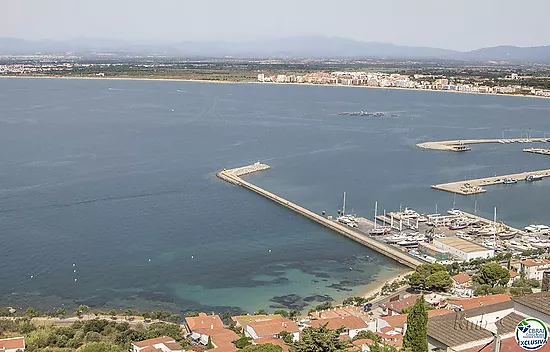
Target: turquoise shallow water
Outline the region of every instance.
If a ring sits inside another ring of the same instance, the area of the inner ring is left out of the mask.
[[[410,206],[426,213],[452,206],[452,195],[428,188],[434,183],[547,167],[548,157],[521,152],[524,145],[476,145],[471,153],[441,153],[414,148],[414,144],[425,140],[497,137],[519,137],[522,131],[542,135],[548,129],[549,102],[541,99],[344,88],[265,85],[227,85],[178,82],[2,79],[0,83],[0,235],[3,251],[0,261],[0,283],[0,301],[8,305],[32,305],[45,308],[84,303],[93,306],[156,308],[179,310],[254,310],[279,306],[297,308],[333,297],[339,299],[363,291],[368,284],[403,271],[401,266],[247,191],[219,181],[214,174],[222,168],[248,164],[260,160],[272,166],[271,170],[246,177],[252,182],[315,211],[325,210],[335,213],[341,206],[342,191],[348,191],[348,210],[370,217],[377,199],[381,210]],[[490,188],[488,193],[477,197],[480,214],[491,217],[493,206],[499,206],[499,218],[516,226],[547,221],[549,181],[537,183]],[[400,116],[383,118],[338,116],[338,112],[359,110],[395,113]],[[473,211],[473,197],[457,197],[456,205]]]

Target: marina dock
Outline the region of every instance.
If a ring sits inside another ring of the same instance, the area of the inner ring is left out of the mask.
[[[225,170],[217,173],[217,177],[229,183],[243,187],[260,195],[299,214],[331,230],[340,234],[406,266],[413,268],[423,263],[418,259],[396,248],[380,242],[348,227],[340,223],[317,214],[307,209],[243,180],[240,176],[260,171],[269,169],[269,165],[256,163],[251,165],[235,169]]]
[[[533,153],[537,154],[546,155],[550,155],[550,149],[534,148],[525,148],[527,149],[523,149],[523,152]]]
[[[475,139],[453,140],[443,141],[427,142],[416,144],[418,148],[434,150],[459,152],[468,151],[472,149],[468,145],[476,144],[497,143],[503,144],[514,143],[525,143],[546,142],[550,141],[550,139],[546,138],[518,138],[516,139]]]
[[[499,176],[476,179],[440,184],[435,184],[431,186],[431,188],[463,195],[470,195],[488,192],[482,187],[494,185],[504,184],[506,180],[517,180],[517,182],[525,181],[529,176],[538,175],[542,178],[546,177],[550,177],[550,168],[545,170],[541,170],[511,174]]]

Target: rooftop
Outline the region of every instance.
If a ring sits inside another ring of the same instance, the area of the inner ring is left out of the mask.
[[[467,310],[481,307],[499,303],[504,302],[510,301],[511,297],[507,295],[503,294],[495,294],[497,295],[482,296],[474,298],[463,300],[457,300],[449,301],[449,305],[450,304],[457,306],[461,306],[463,310]]]
[[[537,311],[550,316],[550,292],[541,292],[539,293],[529,294],[521,296],[517,296],[513,297],[513,301],[517,303]]]
[[[462,272],[452,277],[454,281],[458,283],[459,284],[463,284],[469,282],[471,278],[470,279],[470,275],[464,272]]]
[[[175,343],[175,341],[173,338],[166,336],[162,336],[164,337],[160,337],[141,341],[137,342],[134,342],[131,344],[139,348],[142,348],[155,345],[161,343],[165,343],[163,344],[170,343]],[[1,342],[0,345],[1,347]]]
[[[484,252],[488,251],[488,249],[482,246],[470,241],[461,238],[453,237],[448,237],[446,238],[440,238],[434,239],[434,242],[437,241],[467,253]]]
[[[283,352],[288,352],[289,350],[289,346],[281,339],[269,336],[270,337],[266,337],[258,339],[253,340],[254,344],[272,344],[277,346],[281,346]]]
[[[223,323],[219,316],[215,315],[208,315],[204,313],[200,313],[198,317],[186,317],[185,320],[191,332],[203,333],[209,335],[204,331],[210,331],[210,330],[223,328]]]
[[[23,349],[25,348],[25,344],[24,337],[14,337],[16,338],[1,339],[0,342],[0,350],[4,349],[7,350],[12,350]]]
[[[418,295],[414,295],[409,297],[398,300],[393,302],[389,302],[386,304],[380,304],[380,307],[399,313],[401,313],[402,310],[415,304],[417,299],[418,299]]]
[[[523,352],[527,351],[518,346],[514,336],[509,338],[503,339],[501,341],[500,352]],[[461,352],[493,352],[494,346],[492,342],[484,347],[483,345],[470,348],[459,351]],[[537,351],[541,352],[550,352],[550,345],[546,344],[546,345]]]
[[[524,318],[524,317],[514,312],[497,321],[496,325],[499,335],[503,335],[515,332],[517,326]]]
[[[238,326],[245,326],[248,322],[253,321],[275,320],[281,319],[283,317],[282,316],[278,314],[273,314],[275,315],[247,315],[235,316],[231,317],[232,320],[237,323]]]
[[[550,265],[550,260],[544,259],[545,258],[542,258],[538,259],[528,259],[521,261],[521,265],[522,264],[529,267],[541,266],[546,265]]]
[[[253,321],[246,324],[253,329],[259,337],[262,337],[276,335],[283,331],[292,332],[298,332],[299,329],[295,322],[285,318],[281,318],[277,320]]]
[[[344,316],[364,316],[368,315],[359,307],[353,306],[346,306],[348,307],[335,308],[321,311],[313,312],[309,315],[317,319],[323,319],[334,318]]]
[[[344,317],[334,318],[313,320],[309,323],[314,327],[321,326],[326,324],[329,329],[335,330],[343,326],[350,330],[361,329],[367,328],[368,324],[362,319],[358,317],[352,316],[346,316]]]
[[[478,341],[482,341],[493,338],[493,334],[489,331],[479,326],[473,324],[457,314],[451,314],[432,318],[428,320],[428,336],[451,348]]]

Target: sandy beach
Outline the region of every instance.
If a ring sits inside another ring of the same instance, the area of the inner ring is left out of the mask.
[[[408,275],[413,273],[415,271],[407,271],[390,277],[386,279],[382,278],[381,279],[383,280],[376,280],[378,281],[371,283],[372,287],[369,287],[367,291],[363,294],[361,296],[365,298],[371,297],[377,293],[381,293],[380,292],[383,286],[387,283],[391,283],[395,281],[396,280],[401,279]]]

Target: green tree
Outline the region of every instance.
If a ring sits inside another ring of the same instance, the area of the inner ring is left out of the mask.
[[[194,311],[190,311],[185,313],[185,317],[197,317],[199,316],[199,312]]]
[[[446,283],[447,281],[446,277],[450,275],[448,274],[446,266],[437,263],[432,264],[422,264],[417,267],[414,272],[408,278],[408,283],[413,287],[419,289],[429,289],[429,284]],[[431,278],[429,282],[427,282],[428,277],[435,274],[440,272],[444,272],[448,275],[440,274]],[[442,282],[438,282],[437,278],[438,279],[442,279]]]
[[[80,318],[84,315],[88,314],[90,310],[90,308],[88,306],[84,305],[80,305],[78,309],[75,311],[76,315]]]
[[[476,282],[482,285],[488,285],[492,287],[498,286],[505,286],[509,282],[510,278],[510,274],[507,269],[502,267],[496,263],[487,263],[482,266],[479,270],[477,274],[472,278],[474,282]]]
[[[241,349],[249,345],[251,340],[250,338],[243,336],[237,340],[233,341],[233,343],[237,348]]]
[[[208,342],[206,346],[206,349],[213,349],[214,347],[214,345],[213,345],[211,337],[209,335],[208,340]]]
[[[428,352],[427,331],[428,315],[425,303],[424,297],[422,294],[417,300],[407,317],[407,327],[403,342],[403,348],[408,349],[412,352]]]
[[[336,330],[332,330],[327,327],[328,323],[317,327],[311,327],[305,328],[302,332],[302,336],[300,340],[290,345],[290,351],[295,352],[344,352],[350,345],[348,341],[342,340],[340,338],[341,329]]]
[[[283,331],[279,333],[279,338],[281,338],[285,343],[289,344],[293,342],[293,334],[290,333],[286,331]]]
[[[128,316],[133,316],[135,314],[133,310],[132,309],[128,309],[124,311],[124,315],[130,317]]]
[[[371,344],[369,346],[371,352],[397,352],[397,348],[393,346],[385,344],[375,343]]]
[[[447,271],[438,271],[428,276],[425,281],[425,286],[428,290],[437,291],[444,291],[452,286],[452,279]]]
[[[266,315],[268,314],[266,310],[262,309],[260,309],[254,314],[257,315]]]
[[[290,317],[289,316],[289,312],[283,309],[277,309],[279,310],[275,310],[274,313],[276,315],[278,314],[286,318]]]
[[[67,312],[66,314],[66,309],[57,309],[55,313],[56,317],[63,319],[66,316]]]
[[[362,339],[369,339],[375,342],[376,343],[380,343],[381,341],[381,337],[372,331],[368,330],[362,330],[364,331],[360,331],[352,340],[354,341]]]
[[[270,343],[265,343],[267,344],[262,344],[246,346],[242,351],[247,352],[282,352],[282,348],[281,346],[277,346]]]
[[[33,308],[32,307],[28,307],[25,312],[24,315],[29,318],[32,318],[40,316],[40,313]]]

